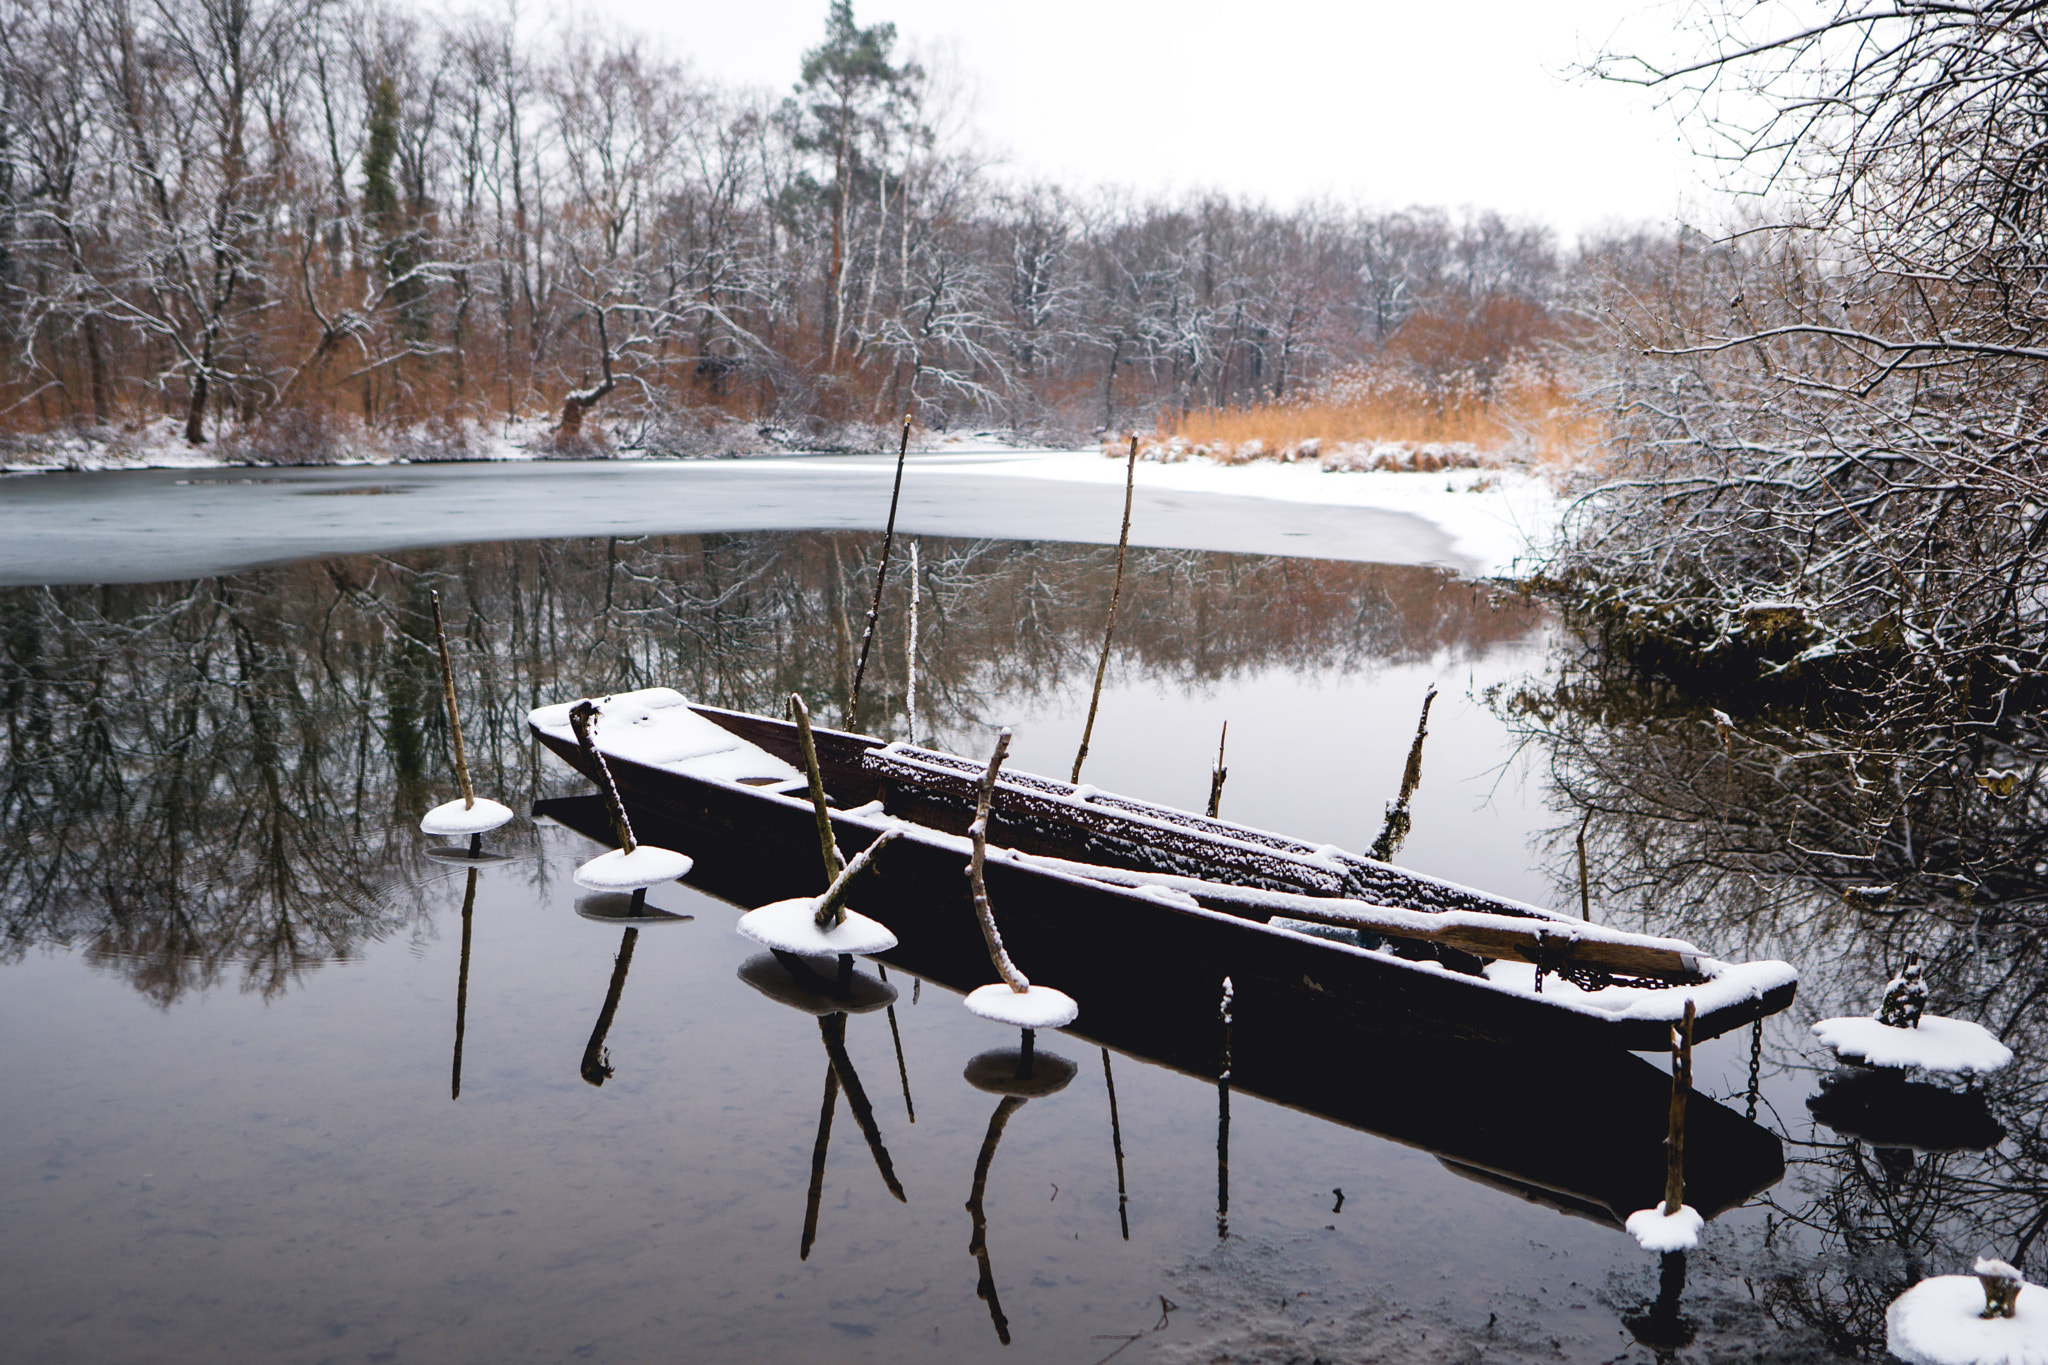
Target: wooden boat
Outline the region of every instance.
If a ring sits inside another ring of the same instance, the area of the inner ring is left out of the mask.
[[[1619,1230],[1629,1214],[1662,1198],[1670,1078],[1654,1064],[1617,1048],[1582,1048],[1562,1060],[1549,1034],[1532,1030],[1512,1042],[1413,1029],[1410,1020],[1335,1010],[1332,996],[1312,980],[1240,973],[1232,978],[1229,1089],[1428,1152],[1460,1176]],[[1213,1083],[1224,1069],[1219,962],[1175,954],[1167,990],[1130,990],[1126,960],[1070,950],[1058,960],[1033,965],[1086,1003],[1080,1018],[1057,1038],[1040,1034],[1039,1050],[1080,1059],[1075,1043],[1096,1044],[1136,1060]],[[990,963],[970,916],[966,934],[927,931],[929,922],[959,908],[948,886],[939,905],[926,907],[890,873],[868,898],[866,908],[921,927],[883,957],[890,984],[857,972],[845,993],[810,992],[764,952],[740,966],[741,980],[775,999],[812,1013],[871,1010],[911,988],[903,974],[961,993],[987,982]],[[1776,1184],[1784,1176],[1783,1145],[1775,1134],[1701,1093],[1688,1106],[1686,1201],[1710,1219]],[[742,910],[781,897],[792,869],[817,859],[814,831],[797,827],[779,848],[727,839],[716,825],[671,819],[638,806],[635,833],[662,845],[699,850],[689,884]],[[534,811],[603,844],[611,841],[610,819],[598,798],[585,796],[540,801]]]
[[[1520,1038],[1536,1027],[1561,1040],[1641,1051],[1665,1050],[1687,998],[1696,1004],[1695,1040],[1710,1038],[1787,1007],[1797,975],[1783,962],[1722,963],[1689,943],[1608,929],[1329,847],[1021,772],[1004,772],[993,793],[986,878],[1007,942],[1025,968],[1055,985],[1076,955],[1120,963],[1124,989],[1164,1000],[1186,989],[1208,998],[1226,973],[1242,995],[1256,980],[1308,986],[1327,998],[1330,1016],[1402,1021],[1432,1036]],[[785,871],[776,898],[821,890],[816,859],[788,853],[816,833],[795,725],[772,718],[692,704],[672,690],[656,688],[600,699],[592,738],[627,804],[692,826],[712,843],[687,850],[702,860],[711,847],[777,851]],[[957,756],[822,727],[813,732],[836,840],[849,855],[893,829],[902,835],[876,859],[877,883],[859,893],[862,910],[889,925],[906,943],[980,943],[963,870],[980,763]],[[596,764],[580,750],[564,703],[534,710],[528,722],[542,744],[594,781]]]

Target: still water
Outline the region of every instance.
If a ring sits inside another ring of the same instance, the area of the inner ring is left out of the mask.
[[[969,1083],[969,1062],[1015,1037],[966,1013],[954,991],[893,970],[894,1008],[822,1021],[750,985],[735,905],[685,884],[652,895],[675,919],[630,930],[593,916],[568,873],[598,846],[562,823],[515,823],[476,876],[427,858],[416,817],[451,793],[426,594],[445,599],[479,789],[521,809],[587,790],[524,735],[530,706],[654,683],[718,704],[766,711],[794,689],[837,721],[873,566],[872,535],[760,533],[511,543],[341,558],[177,584],[10,590],[0,596],[8,754],[0,822],[0,1324],[10,1360],[76,1360],[1641,1360],[1660,1268],[1579,1192],[1547,1180],[1546,1150],[1592,1151],[1641,1119],[1641,1060],[1429,1053],[1387,1038],[1303,1039],[1286,1103],[1217,1085],[1215,1068],[1100,1047],[1085,1030],[1039,1041],[1075,1068],[1071,1084],[1020,1105]],[[1429,568],[1137,550],[1085,779],[1104,788],[1196,807],[1228,720],[1226,816],[1355,849],[1372,843],[1429,684],[1440,688],[1404,863],[1516,897],[1567,904],[1579,805],[1598,810],[1599,917],[1689,931],[1730,956],[1772,952],[1808,968],[1800,1002],[1761,1039],[1757,1119],[1784,1140],[1788,1176],[1712,1225],[1683,1290],[1690,1353],[1808,1360],[1880,1349],[1885,1298],[1983,1243],[2007,1252],[2041,1203],[2038,1068],[2025,1062],[1990,1095],[2006,1134],[1991,1148],[1935,1156],[1858,1144],[1814,1123],[1810,1019],[1869,1007],[1885,950],[1836,918],[1641,889],[1703,861],[1647,776],[1716,760],[1692,731],[1565,705],[1585,689],[1541,611]],[[917,739],[978,755],[1010,724],[1015,767],[1065,774],[1083,723],[1113,550],[927,537],[918,544]],[[859,726],[906,736],[908,575],[897,570]],[[1737,1125],[1750,1102],[1748,1034],[1703,1046],[1696,1080]],[[1468,1131],[1525,1132],[1531,1165],[1480,1158]],[[1057,961],[1024,966],[1056,986]]]

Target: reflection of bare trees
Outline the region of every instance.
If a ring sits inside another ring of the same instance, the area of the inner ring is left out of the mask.
[[[1987,1247],[2038,1273],[2048,1262],[2048,1010],[2043,935],[2048,932],[2048,736],[2034,717],[2008,720],[1994,741],[1936,731],[1863,729],[1771,714],[1734,719],[1588,661],[1498,700],[1550,757],[1555,803],[1567,815],[1550,837],[1559,884],[1577,881],[1575,843],[1584,815],[1595,913],[1693,937],[1725,954],[1769,954],[1799,963],[1805,1017],[1874,1012],[1886,978],[1912,949],[1925,954],[1931,1010],[1982,1021],[2015,1049],[2018,1061],[1983,1087],[1983,1101],[2005,1136],[1987,1149],[1914,1151],[1817,1129],[1770,1200],[1772,1221],[1736,1256],[1754,1299],[1779,1325],[1813,1333],[1838,1352],[1872,1357],[1882,1351],[1885,1306],[1922,1275],[1954,1272]],[[1779,1065],[1810,1074],[1812,1046],[1800,1028]]]
[[[401,885],[418,881],[416,817],[452,789],[428,592],[444,594],[478,788],[515,802],[542,794],[544,774],[523,722],[528,709],[564,695],[664,684],[714,704],[761,710],[800,690],[836,714],[846,703],[843,645],[872,575],[873,538],[803,534],[514,544],[328,561],[185,584],[0,592],[0,902],[6,955],[40,942],[81,946],[163,1003],[239,975],[246,988],[276,993],[308,963],[349,955],[411,916]],[[1119,631],[1119,667],[1193,684],[1260,667],[1348,668],[1488,645],[1526,633],[1534,613],[1429,571],[1159,551],[1137,553]],[[1109,551],[1083,547],[930,541],[921,557],[920,706],[928,734],[962,735],[994,696],[1042,693],[1081,673],[1104,611]],[[893,582],[863,699],[864,727],[902,732],[906,583]]]

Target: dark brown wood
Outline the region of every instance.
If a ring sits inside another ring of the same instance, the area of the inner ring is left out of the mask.
[[[1666,1216],[1674,1215],[1684,1203],[1684,1144],[1687,1103],[1691,1088],[1691,1054],[1696,1017],[1695,1003],[1688,999],[1680,1022],[1673,1027],[1672,1050],[1672,1077],[1667,1142],[1667,1167],[1664,1209]]]

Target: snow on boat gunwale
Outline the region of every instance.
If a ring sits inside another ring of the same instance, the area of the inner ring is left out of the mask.
[[[1080,858],[991,845],[988,866],[1028,878],[1038,890],[1163,908],[1180,924],[1207,923],[1299,956],[1304,983],[1320,992],[1316,963],[1352,962],[1395,982],[1429,979],[1456,990],[1421,993],[1505,1025],[1508,1017],[1572,1019],[1632,1050],[1662,1050],[1688,998],[1699,1012],[1698,1038],[1708,1038],[1787,1007],[1796,988],[1796,972],[1784,962],[1725,963],[1683,941],[1625,933],[1335,849],[1022,773],[1006,772],[998,782],[998,797],[1030,803],[1022,815],[1000,800],[995,817],[1007,844],[1023,834],[1043,843],[1063,837]],[[766,717],[694,705],[669,688],[651,688],[599,700],[607,715],[598,740],[629,800],[686,816],[714,806],[730,821],[813,819],[801,772],[770,745],[795,746],[794,727]],[[934,825],[931,792],[904,786],[904,768],[936,769],[944,780],[964,776],[970,761],[823,727],[813,729],[841,843],[849,851],[892,829],[903,835],[891,863],[919,856],[928,891],[961,900],[963,917],[972,922],[961,875],[971,845],[966,836]],[[1551,971],[1539,979],[1532,963],[1439,953],[1456,965],[1402,954],[1402,932],[1498,931],[1503,925],[1552,946],[1562,962],[1576,949],[1605,945],[1670,955],[1690,976],[1681,982],[1577,985]],[[1161,858],[1150,845],[1138,850],[1162,870],[1122,866],[1094,857],[1102,840],[1047,825],[1047,810],[1078,819],[1097,811],[1180,846]],[[1311,912],[1351,924],[1395,942],[1371,947],[1334,941],[1269,921]],[[533,710],[529,725],[548,747],[576,768],[579,756],[564,703]],[[1393,895],[1360,897],[1343,893],[1360,881]],[[1214,848],[1218,858],[1205,866],[1192,855],[1199,848]],[[1355,980],[1355,972],[1327,971],[1323,975]],[[1305,873],[1317,891],[1298,890]]]

